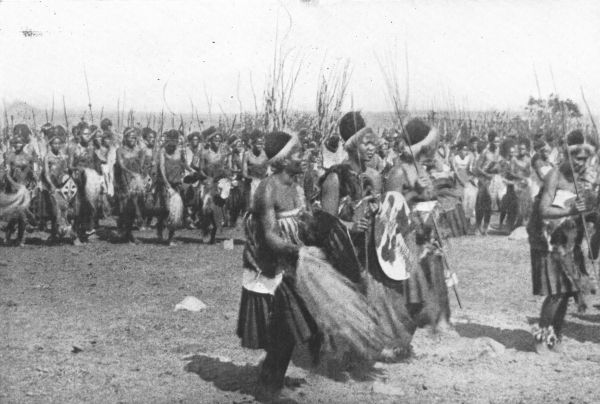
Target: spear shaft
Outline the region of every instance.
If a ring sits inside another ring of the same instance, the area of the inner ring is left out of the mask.
[[[69,124],[66,107],[65,99],[64,94],[62,98],[63,100],[63,110],[64,116],[67,132],[69,131]]]
[[[86,68],[85,69],[85,64],[84,66],[84,74],[86,85],[88,100],[88,107],[89,107],[91,123],[93,124],[94,122],[91,99],[89,85]]]
[[[599,145],[600,143],[600,134],[597,127],[590,108],[585,97],[584,92],[582,87],[580,87],[582,98],[586,107],[589,116],[597,138],[598,140]]]

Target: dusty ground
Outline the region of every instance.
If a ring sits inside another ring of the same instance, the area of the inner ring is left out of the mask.
[[[146,243],[136,247],[99,241],[82,247],[64,246],[45,247],[31,234],[25,249],[0,247],[0,403],[96,403],[253,402],[251,392],[261,352],[241,349],[234,334],[240,293],[241,242],[231,251],[224,250],[222,245],[210,246],[200,244],[196,232],[184,231],[179,246],[169,248],[153,243],[153,233],[139,233]],[[495,236],[454,239],[449,257],[461,281],[459,288],[464,307],[461,311],[452,296],[455,333],[438,338],[421,329],[414,338],[415,357],[405,363],[377,366],[370,380],[334,381],[294,366],[289,372],[292,398],[299,402],[347,403],[382,402],[529,402],[598,402],[600,391],[600,315],[597,297],[591,296],[589,313],[577,316],[573,303],[570,307],[565,332],[564,353],[542,356],[534,353],[529,331],[538,314],[541,299],[531,295],[527,242]],[[209,306],[200,313],[173,311],[175,304],[187,295],[197,296]]]

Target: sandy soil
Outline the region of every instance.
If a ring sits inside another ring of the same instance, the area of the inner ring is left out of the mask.
[[[240,293],[241,243],[237,241],[233,251],[225,251],[222,245],[202,245],[196,232],[180,232],[180,245],[171,248],[153,243],[153,232],[139,233],[144,243],[136,246],[99,241],[83,246],[43,246],[34,233],[24,248],[0,247],[0,403],[7,403],[141,403],[206,402],[229,403],[254,402],[251,393],[262,352],[240,349],[235,330]],[[527,241],[512,241],[503,236],[453,238],[449,257],[460,279],[459,289],[464,308],[459,310],[452,296],[453,320],[456,332],[433,337],[428,330],[419,330],[414,339],[415,357],[400,364],[377,364],[369,378],[335,381],[293,365],[288,374],[290,399],[305,403],[424,402],[479,403],[552,402],[569,403],[597,402],[600,395],[600,306],[597,296],[591,296],[589,313],[578,315],[574,304],[570,304],[565,333],[563,354],[536,355],[530,331],[538,316],[541,299],[532,295]],[[201,312],[174,311],[174,305],[188,295],[197,297],[209,306]]]

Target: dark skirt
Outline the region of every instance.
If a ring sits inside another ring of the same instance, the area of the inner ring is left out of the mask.
[[[292,278],[284,276],[283,280],[276,290],[274,295],[258,293],[243,289],[240,307],[236,334],[241,338],[241,345],[246,348],[253,349],[266,349],[273,340],[284,335],[293,336],[294,342],[300,344],[307,342],[319,332],[316,322],[309,312],[304,302],[297,292]]]
[[[406,282],[405,292],[407,301],[412,315],[416,322],[420,325],[430,324],[434,325],[441,319],[449,320],[450,316],[450,311],[448,293],[442,256],[433,252],[429,252],[422,258],[409,278]]]
[[[581,291],[587,279],[587,274],[585,270],[583,253],[579,246],[575,246],[573,250],[562,255],[557,252],[551,252],[530,248],[533,289],[533,295],[547,296],[570,293]]]
[[[242,288],[242,293],[236,333],[241,340],[241,346],[250,349],[266,349],[269,343],[268,331],[270,316],[272,306],[273,296],[269,294],[258,293]]]

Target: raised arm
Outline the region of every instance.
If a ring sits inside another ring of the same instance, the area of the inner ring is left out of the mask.
[[[581,201],[578,200],[573,206],[563,208],[561,207],[551,206],[558,188],[560,173],[558,167],[549,172],[544,181],[544,187],[539,206],[540,212],[543,218],[548,219],[553,219],[576,215],[585,211],[585,204]]]

